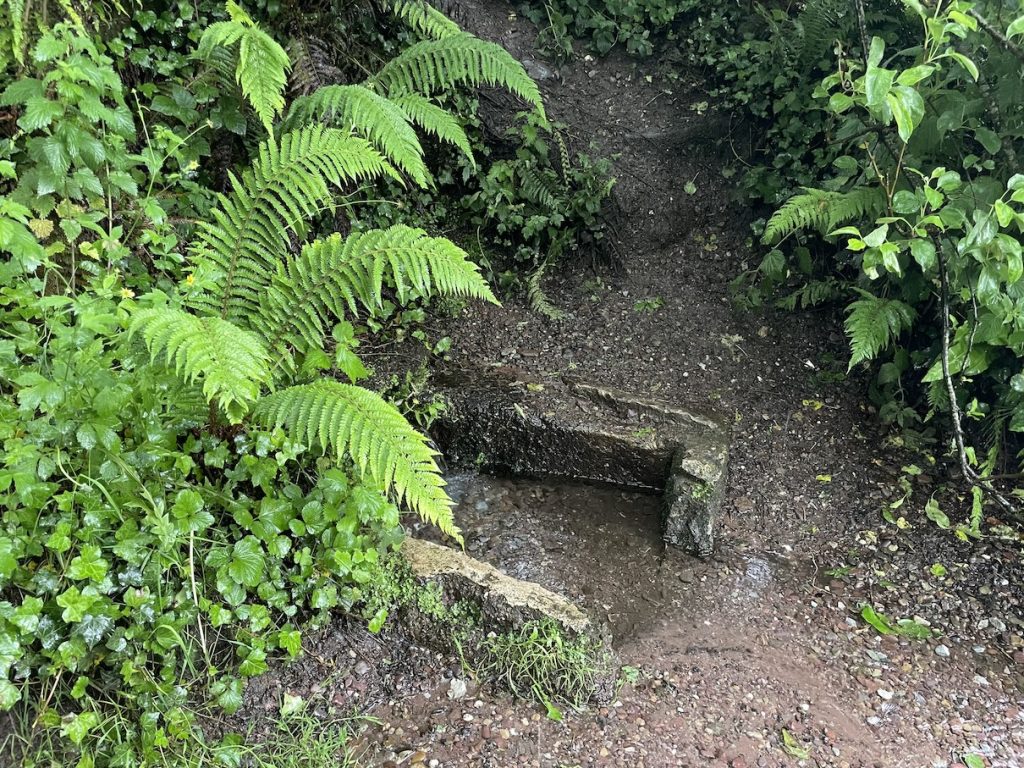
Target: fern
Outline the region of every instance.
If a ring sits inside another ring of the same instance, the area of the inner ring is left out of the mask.
[[[386,173],[395,174],[393,168],[364,140],[337,129],[312,126],[284,135],[279,144],[271,137],[260,145],[257,160],[238,178],[231,175],[232,195],[219,195],[219,205],[211,214],[213,221],[201,222],[197,240],[192,250],[194,260],[212,266],[220,275],[212,291],[198,298],[195,304],[202,309],[217,312],[223,319],[234,320],[259,309],[261,291],[269,282],[290,244],[289,232],[317,213],[331,198],[331,185],[372,178]]]
[[[390,101],[400,108],[409,120],[440,140],[452,144],[463,152],[475,169],[476,165],[469,139],[463,127],[455,116],[432,102],[427,98],[417,93],[406,93],[391,97]]]
[[[162,353],[166,364],[190,384],[201,378],[203,392],[208,402],[216,403],[224,409],[232,423],[239,422],[259,396],[261,385],[270,380],[269,356],[265,347],[257,336],[231,323],[216,317],[199,317],[184,311],[163,307],[139,310],[132,318],[128,334],[140,333],[153,361]]]
[[[555,211],[563,209],[565,205],[565,191],[561,185],[561,180],[557,178],[554,172],[549,170],[546,174],[543,170],[533,167],[523,167],[519,173],[523,195],[527,200],[536,204],[547,210]]]
[[[823,280],[812,280],[777,301],[776,306],[791,311],[798,307],[806,309],[826,303],[844,295],[844,291],[838,281],[832,278],[827,278]]]
[[[413,45],[387,63],[370,81],[383,86],[390,96],[413,92],[418,92],[426,95],[459,85],[484,85],[504,87],[529,102],[543,118],[544,110],[539,89],[520,63],[503,48],[465,33],[460,33],[437,40],[426,40]]]
[[[274,118],[281,113],[285,105],[284,94],[290,62],[286,52],[275,40],[257,26],[244,10],[232,0],[227,0],[226,7],[230,20],[213,23],[204,32],[200,40],[197,53],[202,58],[209,58],[214,49],[221,47],[231,47],[238,43],[238,57],[235,75],[244,95],[249,101],[268,133],[272,133]]]
[[[423,0],[391,0],[387,4],[394,15],[423,36],[435,39],[444,39],[461,33],[459,26],[446,16]]]
[[[24,64],[25,45],[25,0],[4,0],[3,4],[6,8],[7,21],[11,32],[11,42],[12,52],[18,64]]]
[[[429,176],[417,136],[405,112],[393,102],[361,85],[331,85],[318,89],[310,95],[296,99],[291,106],[285,125],[302,125],[314,120],[341,127],[353,128],[367,138],[395,165],[402,169],[420,186],[426,186]]]
[[[294,345],[308,348],[317,346],[331,325],[349,314],[355,315],[362,309],[371,315],[382,309],[385,284],[393,285],[400,303],[435,295],[460,296],[498,303],[492,292],[464,251],[446,239],[429,237],[424,231],[396,224],[388,229],[354,233],[343,239],[338,233],[305,246],[300,255],[282,264],[264,296],[257,322],[262,325],[263,333],[277,343],[286,337]]]
[[[543,276],[548,265],[548,261],[546,258],[527,279],[527,294],[531,309],[552,321],[559,322],[567,319],[567,314],[552,303],[542,285]]]
[[[828,52],[835,40],[845,38],[845,31],[843,21],[849,17],[850,0],[808,0],[796,19],[796,25],[800,33],[799,62],[802,67],[813,68],[823,54]]]
[[[428,522],[461,541],[461,537],[452,519],[452,503],[445,492],[433,450],[425,437],[412,428],[396,407],[365,388],[333,381],[320,381],[312,384],[294,386],[264,397],[256,406],[253,418],[269,427],[286,427],[294,440],[319,445],[325,451],[333,451],[337,457],[350,456],[358,471],[390,490],[398,501],[405,503]]]
[[[769,219],[761,241],[771,245],[796,232],[816,229],[822,234],[826,234],[841,224],[855,220],[874,217],[884,204],[884,196],[881,190],[875,187],[859,187],[847,192],[837,192],[807,188],[802,193],[789,198]]]
[[[847,310],[849,314],[844,324],[851,346],[851,357],[849,369],[861,362],[872,359],[887,347],[901,333],[910,327],[916,315],[913,307],[895,299],[878,298],[865,291],[857,290],[863,298],[850,304]]]

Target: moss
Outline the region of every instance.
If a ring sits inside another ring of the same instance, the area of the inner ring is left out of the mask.
[[[399,554],[395,553],[381,561],[371,584],[365,591],[362,615],[368,620],[371,631],[377,632],[382,628],[388,617],[405,609],[413,608],[432,622],[444,627],[456,644],[462,641],[480,622],[479,610],[471,601],[461,600],[450,603],[446,602],[442,588],[436,583],[422,583],[416,579],[407,562]]]

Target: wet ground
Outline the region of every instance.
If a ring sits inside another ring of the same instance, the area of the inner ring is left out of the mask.
[[[677,552],[666,553],[661,538],[660,497],[624,492],[612,488],[495,478],[467,473],[449,479],[449,487],[457,506],[456,515],[466,532],[466,552],[494,565],[515,578],[532,581],[571,599],[611,628],[616,645],[649,629],[668,600],[679,592],[675,569],[687,572],[694,563]]]
[[[701,409],[711,407],[734,422],[729,484],[715,556],[707,561],[661,552],[651,498],[623,498],[621,492],[467,477],[452,484],[471,553],[579,599],[616,626],[621,662],[634,670],[613,704],[550,722],[541,707],[476,683],[457,661],[404,642],[397,627],[380,639],[349,623],[313,637],[299,663],[252,681],[241,718],[276,708],[284,691],[306,696],[315,706],[362,712],[379,719],[361,734],[365,765],[568,768],[572,766],[671,767],[832,766],[953,767],[976,755],[989,768],[1024,766],[1024,566],[1019,545],[991,535],[998,518],[987,519],[985,540],[963,542],[926,519],[922,507],[947,478],[930,467],[912,479],[903,528],[884,522],[880,510],[899,498],[900,467],[918,459],[876,421],[860,377],[844,378],[847,355],[841,315],[830,310],[740,312],[730,304],[729,281],[762,257],[749,238],[752,212],[735,202],[727,167],[735,149],[733,116],[715,112],[699,72],[680,78],[672,60],[634,60],[614,53],[606,59],[544,64],[551,75],[540,82],[550,116],[567,124],[570,142],[616,158],[625,275],[568,269],[545,287],[570,320],[553,325],[513,297],[501,307],[472,306],[443,329],[470,363],[564,374]],[[469,0],[460,4],[462,25],[525,59],[541,60],[533,47],[537,31],[502,1]],[[922,641],[877,633],[859,615],[865,603],[894,619],[918,617],[935,635]],[[954,523],[964,520],[970,501],[953,487],[938,494]],[[466,695],[452,697],[452,679],[467,680]]]

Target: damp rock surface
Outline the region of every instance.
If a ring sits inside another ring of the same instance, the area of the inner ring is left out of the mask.
[[[728,460],[728,431],[719,418],[620,390],[557,377],[539,377],[508,367],[491,370],[463,366],[436,376],[437,389],[449,405],[433,432],[451,465],[519,477],[552,478],[607,484],[634,490],[665,491],[664,537],[667,542],[707,558],[714,547],[714,529],[725,488]]]

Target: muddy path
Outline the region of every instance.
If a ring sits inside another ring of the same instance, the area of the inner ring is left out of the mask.
[[[466,697],[450,698],[450,678],[465,676],[456,660],[338,626],[316,638],[299,664],[253,683],[247,697],[249,712],[273,706],[282,689],[379,719],[362,733],[363,762],[370,765],[521,766],[950,766],[977,752],[989,766],[1024,766],[1024,621],[1021,616],[1022,568],[1018,551],[991,539],[970,546],[929,525],[919,510],[934,481],[922,474],[905,513],[914,529],[900,532],[879,517],[904,458],[888,445],[863,396],[863,382],[842,380],[847,354],[839,317],[827,311],[736,313],[728,300],[728,281],[760,255],[748,244],[750,214],[732,201],[726,166],[730,116],[715,113],[698,78],[679,78],[656,58],[640,62],[617,55],[556,67],[534,51],[535,30],[502,2],[463,3],[463,26],[542,66],[542,86],[550,116],[567,124],[573,144],[616,156],[625,275],[597,275],[582,268],[547,283],[549,294],[571,318],[554,325],[513,300],[500,307],[471,307],[447,329],[459,354],[475,362],[578,377],[729,415],[734,424],[730,480],[717,553],[707,562],[663,550],[641,504],[614,493],[607,503],[641,510],[627,531],[615,517],[574,525],[590,503],[559,487],[523,488],[509,481],[463,480],[459,522],[469,533],[470,552],[595,606],[607,606],[622,663],[632,669],[615,704],[550,722],[538,707],[470,682]],[[858,616],[865,601],[894,618],[917,616],[931,623],[937,638],[920,642],[879,635]],[[616,536],[612,553],[602,533]]]

